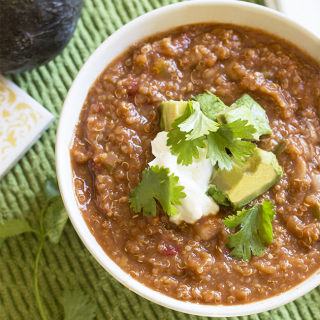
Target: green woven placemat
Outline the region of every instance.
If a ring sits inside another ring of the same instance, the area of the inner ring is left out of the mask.
[[[59,114],[69,87],[83,64],[102,41],[124,24],[144,13],[165,5],[180,1],[170,0],[85,0],[85,6],[73,37],[66,49],[54,61],[33,71],[15,75],[8,77],[56,116],[57,120],[35,145],[0,183],[0,219],[25,218],[34,226],[37,222],[46,197],[42,191],[45,179],[55,176],[55,161],[54,157],[55,137]],[[40,261],[39,284],[45,311],[49,319],[63,319],[63,311],[58,299],[65,288],[82,289],[97,305],[97,319],[152,319],[207,319],[173,311],[150,302],[127,289],[108,274],[95,260],[81,242],[69,221],[58,245],[46,244]],[[0,251],[0,320],[30,319],[35,320],[40,319],[33,291],[33,266],[38,244],[38,237],[30,232],[6,240]],[[255,315],[230,319],[244,319],[277,320],[290,319],[299,320],[320,319],[320,287],[299,299],[275,310]],[[250,1],[262,4],[262,0]]]

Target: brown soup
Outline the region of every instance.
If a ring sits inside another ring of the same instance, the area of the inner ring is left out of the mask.
[[[123,270],[148,287],[177,299],[209,304],[241,304],[261,300],[286,291],[304,280],[320,267],[320,222],[313,216],[320,203],[320,126],[319,122],[320,84],[320,66],[291,46],[276,38],[258,31],[227,25],[202,24],[182,27],[146,40],[133,46],[104,70],[90,89],[79,119],[71,149],[74,183],[79,205],[86,223],[102,248]],[[231,105],[246,92],[266,110],[273,133],[260,138],[257,146],[273,153],[280,142],[285,141],[285,147],[278,160],[284,171],[282,178],[265,193],[250,203],[248,207],[267,199],[275,204],[276,215],[273,221],[274,240],[260,258],[255,256],[247,262],[230,257],[226,237],[234,231],[225,227],[221,220],[234,213],[230,208],[221,206],[218,214],[204,217],[192,225],[183,223],[178,226],[171,222],[159,205],[157,216],[147,218],[132,211],[129,206],[128,199],[132,190],[141,180],[142,172],[153,158],[150,142],[160,130],[158,109],[161,102],[167,100],[186,100],[207,90],[215,94],[226,104]]]

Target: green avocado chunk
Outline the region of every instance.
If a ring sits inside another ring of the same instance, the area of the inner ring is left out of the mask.
[[[211,196],[218,204],[231,206],[236,211],[266,191],[277,182],[283,173],[282,169],[279,165],[277,160],[274,154],[259,148],[254,148],[252,157],[247,157],[246,161],[242,163],[233,158],[234,164],[231,171],[219,170],[217,174],[212,181],[212,183],[207,191],[207,195]]]
[[[172,129],[171,125],[174,121],[174,120],[182,115],[187,106],[188,102],[184,101],[175,101],[172,100],[168,101],[163,101],[160,105],[160,130],[168,132]]]
[[[259,136],[272,133],[272,131],[268,123],[265,110],[253,99],[247,94],[245,94],[233,104],[230,106],[232,107],[236,105],[240,105],[244,103],[247,105],[250,110],[252,114],[252,116],[256,123],[258,130]]]
[[[199,94],[191,99],[194,101],[199,102],[201,111],[202,111],[205,116],[214,121],[217,121],[216,114],[228,108],[219,98],[208,91],[202,94]]]
[[[234,105],[227,109],[217,114],[216,115],[218,122],[222,124],[230,123],[235,121],[239,119],[248,121],[247,125],[253,125],[257,131],[253,136],[255,141],[259,141],[259,129],[257,124],[253,117],[251,112],[250,109],[246,103],[243,103],[238,105]]]

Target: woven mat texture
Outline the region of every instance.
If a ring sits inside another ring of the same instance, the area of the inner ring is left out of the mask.
[[[55,177],[55,147],[56,131],[59,115],[68,90],[79,70],[95,49],[110,35],[129,21],[149,11],[179,1],[173,0],[85,0],[85,6],[72,39],[62,54],[48,64],[32,71],[14,75],[8,77],[57,117],[50,128],[0,183],[0,219],[25,218],[33,225],[37,225],[41,209],[46,201],[43,191],[44,180]],[[63,312],[59,300],[63,289],[82,289],[97,305],[97,319],[128,319],[150,319],[191,320],[208,318],[188,315],[170,310],[150,302],[127,289],[107,273],[95,260],[82,243],[69,221],[58,245],[53,245],[46,241],[40,262],[39,283],[41,296],[48,319],[63,319]],[[0,251],[0,320],[40,319],[33,291],[33,265],[39,240],[35,234],[27,233],[6,240]],[[272,311],[250,316],[229,318],[243,320],[277,320],[290,319],[299,320],[320,319],[320,286],[300,299]],[[251,1],[251,2],[262,3],[262,0]]]

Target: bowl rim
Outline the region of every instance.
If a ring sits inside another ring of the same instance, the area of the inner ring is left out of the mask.
[[[56,152],[56,167],[57,175],[63,201],[71,221],[80,238],[90,252],[103,268],[121,283],[131,290],[150,301],[177,311],[202,316],[220,316],[224,317],[229,316],[242,316],[261,312],[276,308],[292,301],[296,299],[310,291],[320,284],[320,269],[312,274],[310,277],[298,285],[276,296],[259,301],[240,305],[206,305],[177,300],[156,291],[146,286],[133,278],[122,270],[102,249],[88,229],[83,218],[79,219],[82,215],[76,199],[74,188],[70,191],[70,180],[73,187],[73,181],[70,162],[66,161],[67,153],[72,142],[65,139],[64,128],[68,123],[66,116],[73,103],[73,99],[81,86],[81,82],[84,78],[86,73],[90,73],[90,68],[96,64],[96,58],[102,54],[115,39],[123,37],[132,29],[139,24],[145,23],[158,15],[163,15],[170,10],[178,9],[186,7],[209,5],[231,6],[237,8],[249,8],[283,19],[287,24],[297,28],[301,28],[312,38],[320,43],[320,39],[312,32],[282,14],[271,9],[250,3],[230,0],[195,0],[197,1],[182,2],[162,7],[145,14],[129,22],[115,32],[104,41],[91,55],[82,67],[73,82],[69,90],[62,109],[57,129]],[[109,64],[118,56],[116,56],[107,63]],[[90,87],[97,78],[94,77]],[[104,71],[104,66],[100,72]]]

